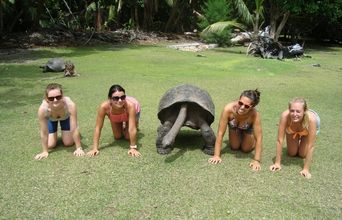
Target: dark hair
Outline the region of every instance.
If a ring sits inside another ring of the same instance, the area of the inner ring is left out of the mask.
[[[45,97],[48,97],[48,92],[55,89],[59,89],[61,93],[62,96],[63,94],[62,87],[63,86],[57,83],[51,83],[49,84],[48,84],[45,90]]]
[[[248,98],[252,100],[253,104],[253,107],[257,105],[258,105],[258,104],[260,100],[260,91],[259,93],[258,89],[254,89],[256,90],[246,90],[241,93],[240,98],[243,96]]]
[[[113,93],[118,92],[116,91],[123,92],[125,93],[125,89],[119,85],[117,84],[115,84],[111,86],[108,93],[108,98],[111,98]]]

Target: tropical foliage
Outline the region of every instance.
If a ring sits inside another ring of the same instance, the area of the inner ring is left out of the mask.
[[[220,45],[220,46],[225,45],[229,45],[230,41],[231,29],[229,25],[221,26],[224,28],[212,30],[216,27],[211,26],[212,24],[230,19],[232,9],[230,4],[225,0],[208,0],[202,9],[203,13],[203,16],[199,17],[198,27],[202,30],[204,30],[201,35],[201,38],[210,43],[216,43]]]
[[[99,31],[114,30],[122,28],[138,29],[148,31],[178,32],[191,31],[195,29],[204,29],[203,25],[207,22],[207,31],[222,30],[234,23],[246,26],[248,30],[256,33],[265,26],[270,25],[271,36],[276,40],[282,36],[288,36],[292,38],[311,36],[321,39],[328,38],[341,41],[342,37],[342,0],[327,1],[305,0],[211,0],[85,0],[81,1],[71,0],[0,0],[0,34],[2,35],[14,32],[32,31],[42,28],[66,29],[76,31],[94,30]],[[216,18],[209,6],[218,3],[222,6],[217,10],[219,17]],[[199,15],[205,21],[198,24]]]

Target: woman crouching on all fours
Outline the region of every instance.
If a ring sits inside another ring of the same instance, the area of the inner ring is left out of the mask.
[[[130,141],[130,148],[128,154],[134,157],[138,157],[141,155],[137,148],[137,129],[141,110],[139,102],[135,98],[128,96],[126,96],[125,91],[120,85],[114,85],[109,89],[108,96],[108,100],[104,101],[99,107],[97,117],[93,140],[93,149],[86,154],[89,156],[96,156],[99,152],[99,141],[104,120],[106,115],[110,121],[114,137],[116,140],[123,137]]]
[[[48,157],[49,153],[49,149],[55,147],[57,142],[57,133],[58,123],[60,124],[61,130],[62,141],[65,146],[71,146],[75,144],[77,149],[73,152],[75,156],[83,156],[84,152],[82,149],[80,135],[78,130],[77,121],[77,116],[76,105],[70,98],[63,95],[62,86],[56,83],[50,83],[46,88],[45,93],[45,97],[40,106],[38,111],[38,115],[40,127],[41,144],[42,144],[43,151],[35,156],[35,159],[39,160]]]
[[[281,114],[281,116],[278,128],[278,135],[276,147],[276,157],[275,162],[270,168],[271,171],[281,170],[281,159],[283,140],[286,135],[287,148],[287,152],[289,156],[299,156],[305,159],[303,168],[300,172],[301,175],[307,178],[312,178],[309,169],[313,155],[315,141],[320,128],[320,119],[318,115],[314,110],[308,109],[305,99],[301,98],[296,98],[289,102],[288,109]]]
[[[209,159],[208,162],[214,164],[220,163],[222,161],[220,157],[222,140],[228,126],[229,129],[229,142],[232,150],[241,150],[244,152],[251,152],[255,147],[255,153],[254,158],[249,164],[252,169],[257,171],[261,169],[262,138],[262,131],[260,114],[254,107],[258,105],[260,98],[260,92],[257,90],[246,90],[241,93],[239,100],[226,104],[221,114],[219,124],[215,146],[215,151],[214,156]]]

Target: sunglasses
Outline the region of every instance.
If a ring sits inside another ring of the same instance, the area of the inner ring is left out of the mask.
[[[114,101],[117,101],[122,100],[123,102],[126,98],[126,95],[121,95],[123,96],[114,96],[110,98]]]
[[[56,99],[58,101],[62,99],[62,95],[57,95],[59,96],[47,97],[48,100],[52,102],[53,101]]]
[[[243,102],[239,101],[238,102],[239,107],[240,106],[244,106],[244,108],[248,109],[252,106],[250,105],[244,104]]]

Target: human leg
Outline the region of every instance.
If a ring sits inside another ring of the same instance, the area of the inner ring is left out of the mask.
[[[68,147],[74,145],[74,141],[73,132],[76,128],[71,128],[70,118],[68,118],[60,122],[62,137],[62,139],[64,146]],[[77,135],[79,135],[77,130]]]
[[[48,140],[48,148],[54,148],[56,146],[57,140],[57,132],[53,133],[49,133]]]
[[[125,126],[122,127],[123,134],[125,139],[128,140],[130,139],[129,134],[128,130],[129,132],[129,123],[127,122],[122,122],[125,123]]]
[[[112,132],[113,130],[113,135],[116,140],[121,139],[123,135],[123,123],[121,122],[122,123],[111,122]]]
[[[298,152],[298,156],[302,157],[300,158],[305,158],[307,153],[307,137],[302,137],[300,141]]]
[[[48,138],[48,148],[54,148],[56,146],[57,140],[57,129],[58,121],[54,121],[48,120],[48,129],[49,133]]]
[[[241,149],[243,152],[247,153],[251,151],[255,148],[255,140],[254,135],[246,132],[243,132],[242,136],[242,140]]]
[[[241,135],[242,135],[240,131],[237,129],[235,129],[229,128],[229,134],[228,134],[229,136],[229,140],[230,146],[232,150],[238,150],[240,148],[241,142]]]
[[[299,141],[300,143],[299,137],[293,138],[293,135],[292,134],[288,134],[286,133],[287,148],[287,152],[289,156],[297,156],[299,148]]]

